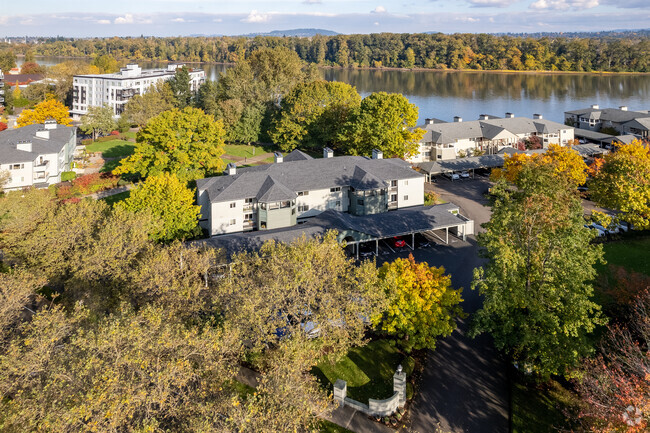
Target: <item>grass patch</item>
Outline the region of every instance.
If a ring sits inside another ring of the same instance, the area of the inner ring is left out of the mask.
[[[570,391],[564,388],[559,382],[552,380],[548,383],[543,385],[528,384],[524,378],[520,377],[513,380],[511,388],[512,433],[546,433],[550,431],[571,431],[571,423],[563,414],[562,409],[577,405],[577,397]]]
[[[267,153],[274,151],[273,147],[269,146],[249,145],[238,145],[230,144],[224,146],[225,154],[242,158],[246,157],[248,158],[261,155]]]
[[[120,193],[106,197],[101,200],[104,200],[108,205],[112,206],[116,203],[124,200],[130,196],[130,191],[125,191]]]
[[[622,266],[628,270],[644,274],[650,276],[650,256],[647,251],[650,251],[650,236],[643,238],[638,238],[628,239],[620,241],[607,243],[603,245],[605,259],[608,265]],[[606,271],[606,265],[598,264],[598,272]]]
[[[109,173],[111,172],[120,165],[121,159],[115,159],[107,161],[106,161],[100,170],[101,173]]]
[[[353,432],[338,425],[326,420],[323,420],[319,423],[318,430],[321,433],[353,433]]]
[[[70,181],[76,178],[76,173],[73,171],[65,171],[61,173],[61,182]]]
[[[367,404],[368,398],[379,399],[384,399],[393,395],[393,375],[398,365],[403,361],[404,357],[397,348],[391,345],[388,340],[377,340],[369,343],[365,346],[352,349],[340,360],[335,365],[326,361],[317,365],[312,372],[326,389],[331,391],[334,383],[337,379],[344,379],[347,383],[348,397]]]
[[[121,134],[129,139],[134,140],[135,140],[137,132],[133,131],[128,131],[123,133]]]
[[[118,139],[102,142],[96,142],[86,146],[86,150],[91,153],[101,152],[103,157],[108,158],[126,157],[134,153],[135,146],[131,142]]]

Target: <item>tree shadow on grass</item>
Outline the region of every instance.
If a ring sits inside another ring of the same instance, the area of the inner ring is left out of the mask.
[[[117,158],[124,157],[134,154],[135,146],[131,144],[122,144],[120,145],[114,146],[102,152],[102,156],[105,158]]]

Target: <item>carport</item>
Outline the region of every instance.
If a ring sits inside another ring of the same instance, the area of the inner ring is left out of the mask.
[[[502,154],[480,156],[427,162],[417,164],[415,165],[425,172],[427,182],[431,182],[431,176],[459,171],[468,171],[472,173],[477,169],[501,167],[504,163],[504,155]]]

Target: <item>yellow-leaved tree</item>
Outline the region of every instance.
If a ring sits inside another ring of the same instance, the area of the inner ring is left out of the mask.
[[[462,289],[454,290],[451,286],[451,277],[445,274],[444,267],[431,267],[425,262],[417,263],[411,254],[408,259],[398,258],[393,263],[386,263],[380,268],[379,275],[383,281],[390,304],[383,315],[374,319],[380,330],[399,339],[399,344],[409,353],[412,349],[435,348],[437,338],[449,336],[456,327],[456,318],[465,316],[459,304],[463,301],[461,295]]]
[[[70,126],[71,122],[71,118],[69,116],[69,109],[63,104],[54,98],[51,94],[47,95],[46,99],[35,106],[33,110],[27,109],[22,111],[17,120],[17,127],[21,127],[34,124],[39,124],[51,118],[61,125]]]

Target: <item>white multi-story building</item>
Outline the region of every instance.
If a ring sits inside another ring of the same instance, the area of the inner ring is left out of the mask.
[[[76,128],[59,125],[54,121],[46,121],[45,124],[30,125],[15,129],[10,129],[0,132],[0,170],[7,171],[10,175],[9,182],[3,186],[5,190],[19,189],[32,186],[37,187],[46,187],[61,181],[61,173],[69,169],[76,143]]]
[[[75,120],[87,113],[89,107],[108,105],[113,108],[115,117],[119,116],[123,111],[126,104],[133,96],[144,94],[152,85],[171,79],[182,65],[171,64],[165,69],[142,70],[137,64],[130,64],[113,74],[77,75],[73,76],[73,101],[70,113]],[[197,91],[201,84],[205,82],[205,72],[201,69],[190,69],[190,87],[193,92]]]
[[[542,115],[536,113],[533,118],[516,117],[510,112],[503,118],[487,115],[481,115],[479,120],[463,122],[461,117],[455,117],[453,122],[446,122],[435,119],[426,119],[425,124],[417,127],[425,130],[425,134],[420,142],[418,154],[412,156],[408,161],[416,163],[432,161],[454,159],[460,156],[472,156],[477,150],[486,154],[494,154],[505,148],[517,148],[520,143],[537,136],[543,148],[547,148],[551,144],[565,145],[574,140],[574,128],[555,122],[543,119]]]
[[[372,158],[357,156],[346,156],[334,157],[331,149],[325,149],[323,158],[315,159],[297,150],[283,157],[276,153],[276,163],[246,168],[237,168],[231,164],[227,168],[226,175],[197,180],[197,201],[201,208],[201,226],[213,235],[254,230],[267,230],[292,226],[329,209],[358,216],[375,214],[415,206],[422,206],[424,202],[424,176],[412,169],[409,164],[399,158],[383,159],[380,151],[374,151]]]
[[[642,138],[647,139],[650,135],[650,114],[649,110],[629,110],[627,106],[621,106],[618,108],[600,108],[599,105],[593,104],[590,108],[568,111],[564,113],[566,122],[573,125],[577,128],[595,131],[600,131],[604,128],[612,128],[619,134],[629,134],[634,135],[638,138]]]

